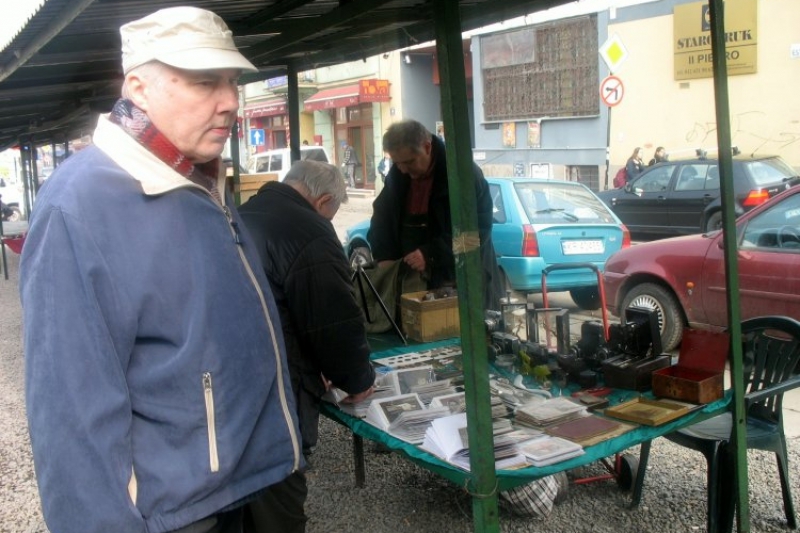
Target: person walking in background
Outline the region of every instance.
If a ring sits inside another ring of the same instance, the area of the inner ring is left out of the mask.
[[[382,181],[385,185],[386,176],[387,176],[392,165],[392,161],[390,156],[388,153],[384,152],[383,156],[378,165],[377,169],[379,174],[381,175]]]
[[[396,260],[402,260],[408,267],[422,275],[426,280],[428,290],[455,285],[455,264],[447,169],[444,143],[416,120],[405,120],[391,125],[383,136],[383,150],[389,154],[393,162],[384,187],[374,202],[368,238],[375,261],[384,266]],[[486,309],[499,309],[499,299],[502,295],[501,282],[491,235],[493,220],[493,204],[487,183],[480,168],[473,164],[473,179],[477,204],[478,226],[484,283],[484,305]]]
[[[20,294],[24,316],[26,407],[42,510],[49,530],[60,533],[161,532],[240,533],[243,525],[243,504],[265,489],[302,511],[306,486],[295,483],[302,464],[299,432],[277,310],[255,246],[232,205],[220,157],[237,117],[239,74],[258,70],[239,53],[224,21],[212,12],[192,7],[173,7],[121,26],[123,93],[109,114],[99,118],[92,145],[65,160],[41,189],[23,250],[20,268]]]
[[[355,188],[356,167],[359,166],[358,158],[355,150],[353,146],[348,143],[344,146],[343,157],[343,163],[349,187]]]
[[[626,163],[626,183],[638,176],[644,170],[644,164],[642,158],[640,147],[636,147]]]
[[[660,146],[655,149],[654,156],[649,162],[648,166],[652,166],[658,163],[664,162],[668,161],[668,156],[665,151],[665,147]]]

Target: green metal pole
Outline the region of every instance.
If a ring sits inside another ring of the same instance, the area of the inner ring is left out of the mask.
[[[240,140],[239,142],[240,126],[238,120],[233,124],[230,141],[231,151],[231,158],[233,162],[233,174],[232,179],[234,190],[233,194],[234,198],[234,202],[236,206],[241,205],[241,182],[239,166],[240,168]]]
[[[737,243],[735,221],[732,152],[730,118],[725,50],[724,11],[724,0],[710,0],[709,5],[711,26],[712,52],[717,130],[718,153],[721,181],[723,235],[727,289],[728,320],[731,337],[731,378],[733,389],[733,438],[731,443],[735,451],[737,504],[738,508],[738,532],[750,532],[745,414],[744,407],[743,372]]]
[[[479,533],[499,533],[497,486],[494,458],[487,355],[483,303],[483,285],[473,168],[468,115],[466,81],[458,0],[434,0],[434,14],[443,119],[445,126],[446,152],[458,290],[462,348],[464,356],[464,366],[471,473],[469,490],[473,499],[473,529]]]
[[[289,137],[290,147],[290,159],[293,163],[300,159],[300,111],[299,90],[298,71],[294,63],[290,63],[287,67],[287,83],[288,87],[287,102],[290,133]]]

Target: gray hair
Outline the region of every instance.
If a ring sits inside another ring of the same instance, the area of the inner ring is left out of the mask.
[[[393,152],[399,149],[406,148],[419,152],[423,152],[423,146],[426,141],[430,141],[432,134],[418,121],[409,119],[394,123],[387,129],[383,137],[382,145],[384,152]]]
[[[149,80],[156,84],[161,84],[164,78],[165,69],[165,65],[158,61],[151,61],[131,69],[126,76],[121,89],[121,96],[126,99],[130,99],[131,95],[127,83],[127,76],[132,73],[136,73],[142,78]]]
[[[341,171],[334,165],[311,160],[302,160],[294,162],[282,181],[287,184],[298,183],[304,187],[312,198],[318,198],[326,194],[330,194],[337,207],[348,201],[345,179]]]

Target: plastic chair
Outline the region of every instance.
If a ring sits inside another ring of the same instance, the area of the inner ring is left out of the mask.
[[[787,449],[782,416],[783,393],[800,386],[800,376],[795,373],[800,357],[800,322],[785,316],[765,316],[742,321],[743,358],[747,441],[747,448],[769,451],[776,454],[786,517],[789,527],[796,530],[797,524],[790,487]],[[707,485],[707,529],[709,533],[726,532],[732,529],[736,501],[734,451],[728,444],[732,437],[732,413],[729,412],[666,435],[667,439],[680,445],[702,452],[708,464]],[[635,506],[640,500],[643,482],[643,475],[636,483],[632,499]],[[641,468],[646,467],[650,446],[644,442],[640,455]]]

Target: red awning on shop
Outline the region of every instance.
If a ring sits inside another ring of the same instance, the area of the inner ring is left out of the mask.
[[[249,119],[260,117],[287,114],[287,109],[286,100],[282,98],[248,104],[244,109],[244,117]]]
[[[389,89],[389,84],[387,80],[365,79],[356,84],[319,91],[304,101],[304,110],[312,111],[351,106],[361,103],[378,102],[390,102]]]

